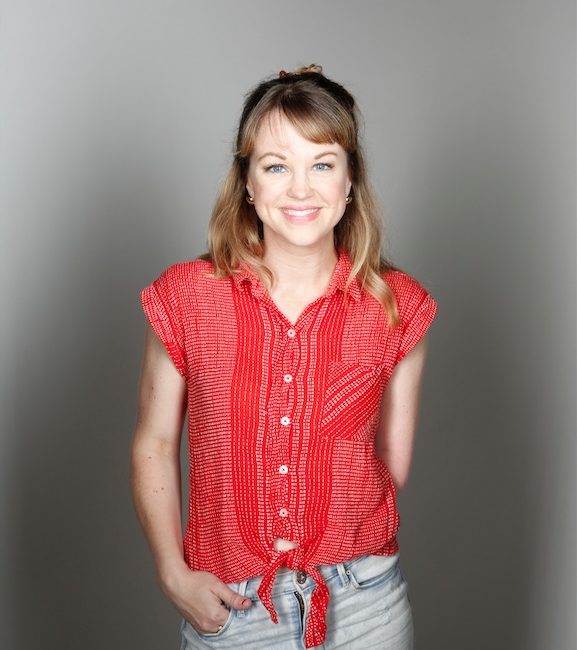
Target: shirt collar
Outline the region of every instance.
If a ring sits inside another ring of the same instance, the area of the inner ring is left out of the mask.
[[[357,302],[361,299],[361,295],[362,291],[360,282],[356,276],[353,279],[347,289],[346,285],[352,268],[352,264],[348,255],[345,251],[340,251],[336,266],[324,296],[328,298],[333,296],[338,291],[343,292],[347,291],[347,295]],[[232,279],[239,289],[249,288],[255,297],[261,298],[267,293],[260,277],[249,263],[242,263],[236,271],[232,274]]]
[[[340,251],[338,260],[325,295],[328,297],[339,291],[344,293],[346,291],[357,303],[361,298],[361,285],[356,275],[352,280],[347,289],[347,282],[352,268],[352,264],[348,254],[344,251]]]

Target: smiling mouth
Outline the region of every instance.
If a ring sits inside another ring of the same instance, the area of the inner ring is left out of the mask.
[[[293,209],[284,209],[283,212],[288,215],[294,217],[306,217],[317,212],[318,212],[319,208],[315,207],[314,208],[302,209],[303,210]]]

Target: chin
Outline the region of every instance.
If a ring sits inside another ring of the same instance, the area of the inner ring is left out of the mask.
[[[334,247],[332,232],[329,236],[321,237],[316,236],[312,237],[303,236],[301,237],[293,237],[287,240],[291,245],[305,249],[314,249],[327,247]]]

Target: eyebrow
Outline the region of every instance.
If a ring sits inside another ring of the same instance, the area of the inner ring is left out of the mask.
[[[275,152],[266,152],[257,158],[257,163],[263,159],[268,156],[276,157],[282,160],[286,160],[286,156],[282,154]],[[320,153],[314,157],[314,160],[317,160],[327,155],[332,155],[336,157],[337,153],[333,151],[326,151]]]
[[[283,160],[287,160],[285,156],[281,154],[273,152],[267,152],[263,154],[256,160],[259,161],[263,159],[268,156],[277,157]]]

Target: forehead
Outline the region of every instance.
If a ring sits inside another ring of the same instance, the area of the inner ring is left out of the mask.
[[[287,117],[279,111],[274,111],[264,116],[256,132],[256,136],[254,142],[254,152],[262,153],[263,150],[272,150],[280,152],[287,152],[298,150],[306,150],[315,151],[321,148],[325,150],[344,151],[340,145],[334,142],[318,142],[310,140],[304,137]]]

